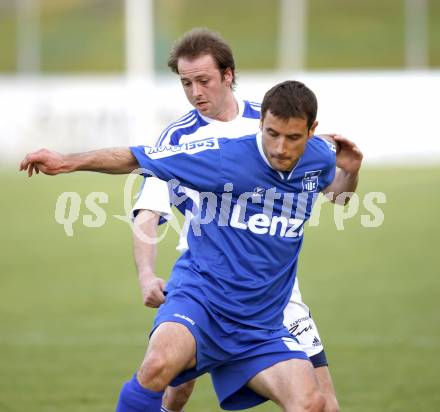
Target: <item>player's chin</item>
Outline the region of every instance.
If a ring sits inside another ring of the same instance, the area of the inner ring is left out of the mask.
[[[272,160],[271,164],[274,169],[281,172],[286,172],[291,171],[292,167],[292,161],[282,160],[274,159],[276,160]]]

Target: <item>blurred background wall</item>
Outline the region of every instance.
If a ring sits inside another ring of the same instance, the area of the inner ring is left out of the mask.
[[[440,157],[439,132],[431,124],[437,113],[437,97],[440,93],[440,3],[436,0],[257,0],[250,1],[171,0],[0,0],[0,162],[13,163],[26,151],[45,146],[61,150],[83,150],[103,146],[153,142],[163,127],[189,109],[177,78],[165,66],[173,41],[192,27],[204,26],[217,31],[230,43],[235,54],[238,78],[237,95],[261,101],[265,90],[277,82],[289,78],[306,82],[316,92],[320,105],[318,117],[320,123],[319,132],[340,132],[357,141],[366,154],[366,162],[437,162]]]

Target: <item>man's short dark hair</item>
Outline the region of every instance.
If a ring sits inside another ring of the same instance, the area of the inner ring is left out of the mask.
[[[265,95],[262,103],[261,112],[261,118],[264,119],[266,112],[269,111],[275,116],[284,120],[294,117],[304,118],[307,122],[308,129],[311,128],[316,119],[317,111],[317,100],[315,94],[301,82],[297,81],[285,81],[271,88]]]
[[[173,72],[178,74],[178,60],[183,57],[191,60],[204,55],[211,55],[220,71],[223,80],[226,69],[231,68],[233,79],[231,87],[235,87],[235,64],[232,51],[228,44],[221,38],[219,34],[208,29],[204,28],[196,28],[184,34],[181,38],[177,40],[172,49],[168,61],[168,66]]]

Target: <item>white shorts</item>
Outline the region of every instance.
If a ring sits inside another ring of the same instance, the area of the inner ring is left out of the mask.
[[[316,325],[311,316],[309,308],[302,300],[301,294],[299,290],[298,280],[296,278],[290,301],[284,311],[284,324],[292,335],[298,340],[302,350],[309,356],[309,358],[323,351],[323,346]]]

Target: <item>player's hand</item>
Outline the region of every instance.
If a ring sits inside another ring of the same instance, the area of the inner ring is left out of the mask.
[[[27,170],[29,178],[32,176],[34,171],[37,175],[41,170],[44,174],[51,175],[56,175],[62,172],[65,164],[64,160],[64,156],[59,153],[45,149],[41,149],[37,151],[27,154],[20,164],[20,171]]]
[[[160,306],[165,300],[164,290],[165,286],[165,281],[158,277],[154,276],[142,285],[142,296],[144,305],[148,307],[156,308]]]
[[[363,155],[359,148],[353,142],[346,138],[340,135],[334,134],[336,135],[331,135],[336,143],[337,154],[336,152],[336,163],[337,167],[350,174],[357,174],[361,166]]]

